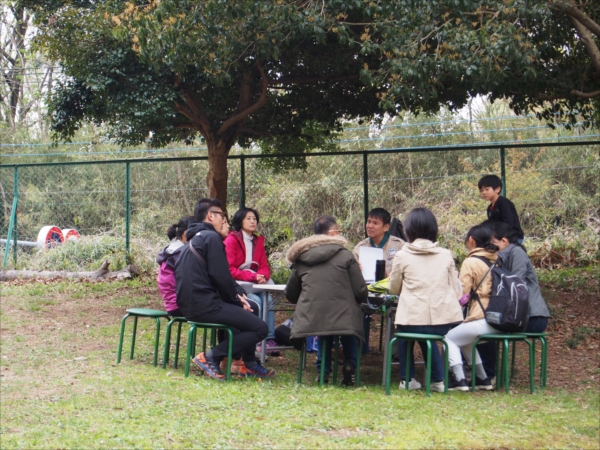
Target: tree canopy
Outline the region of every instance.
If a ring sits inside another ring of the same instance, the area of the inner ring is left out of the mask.
[[[572,0],[326,0],[230,0],[73,1],[48,0],[35,3],[42,32],[40,43],[62,66],[67,79],[56,89],[51,106],[53,126],[59,137],[70,138],[84,119],[107,125],[112,135],[123,144],[136,144],[148,139],[156,146],[201,135],[208,146],[209,162],[208,185],[210,195],[226,200],[227,156],[235,142],[244,147],[256,144],[265,152],[305,152],[330,145],[343,120],[362,118],[370,120],[405,110],[417,112],[437,111],[441,104],[460,109],[471,97],[480,94],[509,99],[516,112],[534,111],[550,122],[560,112],[569,123],[592,124],[600,103],[599,5],[593,2],[579,4]]]

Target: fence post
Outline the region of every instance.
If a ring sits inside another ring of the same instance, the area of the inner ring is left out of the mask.
[[[125,201],[126,205],[126,211],[125,234],[126,244],[125,242],[127,258],[129,257],[130,249],[130,162],[126,162],[126,197]]]
[[[3,267],[6,267],[7,262],[10,251],[10,245],[11,235],[13,235],[13,231],[16,226],[16,222],[18,202],[18,189],[17,185],[18,179],[18,169],[15,165],[14,176],[14,192],[13,201],[6,242],[5,247],[3,262]],[[14,233],[15,263],[16,266],[16,257],[17,237],[16,230]]]
[[[18,233],[17,229],[18,221],[18,217],[17,210],[15,209],[14,223],[13,234],[14,232],[13,255],[14,263],[16,268],[17,260],[17,254],[18,249],[17,245]],[[19,208],[18,207],[18,166],[15,166],[14,173],[14,199],[16,199],[15,208]],[[8,246],[8,241],[7,244]]]
[[[245,208],[245,160],[244,156],[241,156],[240,161],[240,190],[239,205],[239,209],[241,209]]]
[[[505,150],[504,146],[501,146],[500,149],[501,171],[501,176],[502,186],[501,195],[506,198],[506,183],[505,162]]]
[[[364,207],[364,223],[366,223],[368,216],[369,209],[368,186],[368,154],[365,150],[363,153],[363,191],[364,201],[363,199]]]

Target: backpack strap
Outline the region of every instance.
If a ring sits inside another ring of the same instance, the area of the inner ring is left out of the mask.
[[[471,290],[471,296],[475,298],[479,304],[485,316],[486,311],[481,302],[478,293],[477,295],[477,290],[479,289],[483,282],[485,280],[492,270],[496,265],[496,263],[491,263],[487,258],[480,256],[475,255],[471,257],[473,257],[483,261],[484,262],[488,265],[489,269],[484,276],[478,285],[475,290]]]
[[[192,242],[193,238],[189,240],[189,247],[192,253],[197,257],[204,268],[207,268],[207,264],[206,261],[198,251],[193,247]],[[201,232],[199,232],[193,237],[197,236],[201,235]]]

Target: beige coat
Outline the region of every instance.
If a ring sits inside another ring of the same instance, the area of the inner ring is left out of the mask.
[[[441,325],[459,323],[463,320],[462,310],[458,302],[460,295],[458,275],[452,255],[449,250],[438,247],[438,244],[424,239],[418,239],[411,243],[406,243],[394,258],[389,283],[389,293],[394,294],[400,294],[395,321],[395,325]]]
[[[476,248],[470,252],[462,264],[459,276],[463,292],[469,293],[477,287],[489,269],[486,263],[476,258],[470,257],[474,255],[485,257],[491,262],[495,262],[497,258],[498,253],[480,248]],[[487,276],[477,292],[479,294],[480,300],[485,309],[488,305],[490,296],[492,289],[492,278],[491,274]],[[471,299],[468,305],[468,313],[465,322],[484,319],[483,311],[476,300]]]
[[[390,235],[388,240],[386,244],[383,248],[384,258],[386,262],[386,277],[390,274],[392,269],[392,265],[395,255],[401,250],[405,243],[405,241],[397,237]],[[358,243],[355,247],[353,251],[354,258],[359,262],[359,247],[364,246],[370,247],[369,238],[366,238]]]

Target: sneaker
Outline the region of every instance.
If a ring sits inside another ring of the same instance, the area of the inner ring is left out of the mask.
[[[225,375],[221,372],[219,362],[214,358],[206,358],[205,352],[201,352],[192,360],[206,375],[211,377],[220,381],[225,381]]]
[[[273,350],[274,347],[278,347],[278,345],[276,341],[272,339],[270,339],[266,341],[266,354],[268,354],[272,356],[280,356],[280,354],[279,350]],[[261,355],[262,346],[262,342],[258,344],[257,343],[256,352]]]
[[[492,390],[493,386],[489,378],[481,379],[478,377],[476,377],[475,384],[477,390]]]
[[[430,390],[433,392],[438,392],[443,393],[444,391],[444,382],[442,381],[438,382],[432,382],[430,385]]]
[[[354,363],[350,362],[346,362],[342,367],[342,373],[343,375],[342,386],[353,387],[356,385],[355,374],[355,367]]]
[[[261,378],[274,378],[276,374],[273,369],[268,369],[264,367],[258,363],[249,369],[243,362],[238,373],[238,378],[246,378],[250,377]]]
[[[412,378],[409,383],[409,390],[417,390],[421,389],[422,385],[414,378]],[[406,389],[405,382],[404,380],[401,380],[399,387],[402,391]]]
[[[469,387],[467,383],[466,379],[457,380],[454,374],[450,372],[450,376],[448,382],[448,391],[469,391]]]
[[[241,358],[239,359],[232,359],[231,368],[231,374],[235,374],[239,373],[240,368],[242,363],[243,363]],[[220,365],[220,369],[222,373],[226,373],[227,369],[227,358],[225,358],[221,361]]]

